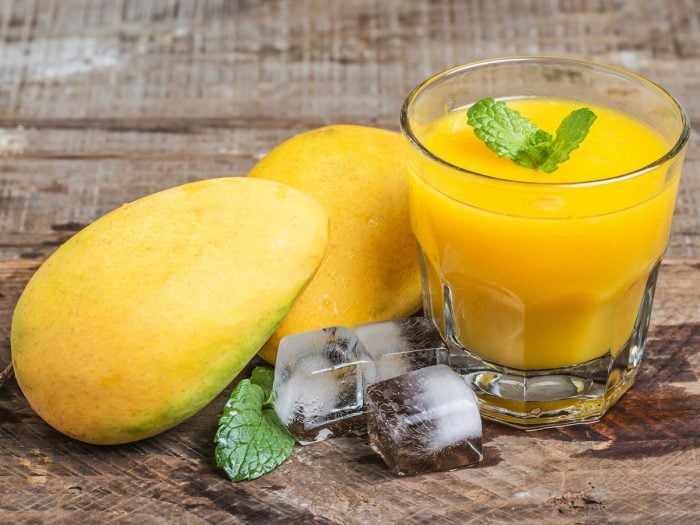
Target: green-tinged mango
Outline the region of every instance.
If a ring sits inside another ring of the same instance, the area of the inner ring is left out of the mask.
[[[324,209],[309,196],[276,182],[236,177],[195,182],[157,193],[115,209],[71,238],[44,263],[29,282],[15,309],[11,334],[12,359],[17,379],[32,408],[54,428],[76,439],[95,444],[120,444],[152,436],[181,423],[209,403],[242,369],[270,336],[321,263],[327,243],[328,218]]]

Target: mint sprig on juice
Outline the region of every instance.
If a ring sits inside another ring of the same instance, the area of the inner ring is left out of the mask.
[[[658,266],[667,244],[688,124],[680,106],[664,91],[644,79],[610,67],[570,59],[518,58],[484,62],[457,68],[429,79],[409,96],[402,112],[402,128],[412,146],[408,162],[411,223],[421,249],[425,309],[453,349],[450,364],[464,372],[478,392],[484,416],[527,428],[596,420],[633,384],[645,342]]]

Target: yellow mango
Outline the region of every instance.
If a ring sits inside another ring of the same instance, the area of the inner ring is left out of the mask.
[[[14,312],[11,334],[12,359],[18,383],[33,409],[54,428],[74,438],[96,444],[125,443],[155,435],[187,419],[211,401],[244,367],[274,330],[321,263],[327,243],[328,215],[318,203],[300,192],[275,182],[236,177],[195,182],[157,193],[125,205],[97,220],[67,241],[37,271],[22,294]]]
[[[259,354],[270,363],[275,363],[278,342],[286,335],[336,325],[350,325],[405,316],[415,312],[421,305],[421,290],[417,246],[410,227],[407,196],[407,182],[402,157],[405,146],[400,134],[374,128],[350,125],[334,125],[303,133],[284,142],[274,149],[253,168],[248,176],[278,181],[307,193],[325,206],[330,216],[330,233],[327,255],[318,272],[273,336]]]

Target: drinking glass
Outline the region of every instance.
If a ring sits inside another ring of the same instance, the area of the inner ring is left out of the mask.
[[[667,242],[689,129],[688,118],[676,100],[658,85],[625,70],[588,61],[550,57],[515,57],[478,62],[453,68],[427,79],[409,95],[401,111],[401,129],[410,146],[407,155],[411,224],[420,247],[424,311],[435,323],[450,350],[449,364],[462,373],[478,394],[482,416],[520,428],[538,428],[596,421],[634,384],[646,340],[658,270]],[[424,139],[435,122],[454,110],[465,114],[468,107],[484,97],[566,99],[611,108],[655,130],[668,147],[664,155],[634,171],[599,178],[593,173],[580,182],[558,182],[547,173],[533,183],[508,179],[498,172],[478,173],[451,163],[427,147]]]

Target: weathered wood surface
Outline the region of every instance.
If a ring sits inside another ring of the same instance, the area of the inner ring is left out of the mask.
[[[0,149],[8,156],[0,166],[0,258],[45,257],[65,236],[121,203],[188,180],[246,173],[253,163],[276,143],[300,131],[330,123],[349,122],[397,128],[400,104],[411,89],[429,75],[450,66],[484,57],[539,53],[586,57],[629,68],[662,84],[685,105],[695,130],[700,129],[700,2],[696,0],[589,0],[373,1],[312,0],[284,1],[62,1],[0,0],[0,127]],[[700,205],[700,134],[694,133],[690,146],[668,255],[700,257],[697,209]]]
[[[224,395],[190,421],[157,438],[128,446],[101,448],[73,442],[44,425],[27,406],[13,379],[0,390],[0,523],[169,523],[308,522],[331,523],[642,522],[700,522],[699,414],[700,332],[700,77],[700,4],[697,0],[411,1],[272,1],[0,0],[0,369],[9,362],[10,311],[32,271],[69,235],[121,203],[190,180],[245,173],[273,145],[298,132],[329,123],[347,122],[397,128],[400,103],[413,86],[433,72],[478,58],[533,53],[586,57],[632,69],[662,84],[685,105],[693,128],[669,248],[669,261],[662,266],[651,338],[638,383],[600,424],[526,434],[491,424],[485,426],[487,458],[480,468],[404,479],[392,478],[364,444],[346,438],[298,449],[284,467],[254,482],[232,485],[213,469],[211,440]]]
[[[700,260],[664,263],[659,282],[654,323],[637,384],[598,424],[527,433],[490,423],[485,424],[485,460],[478,468],[406,478],[394,478],[368,446],[358,440],[342,438],[297,449],[281,468],[255,481],[232,485],[214,468],[212,439],[226,395],[221,395],[197,416],[163,435],[134,444],[115,447],[90,446],[68,439],[46,425],[31,411],[13,379],[0,392],[0,523],[64,522],[69,523],[401,523],[487,523],[491,522],[552,523],[558,522],[595,523],[691,523],[700,520],[698,447],[700,439],[700,294]],[[0,299],[1,345],[6,348],[10,312],[14,300],[38,263],[29,261],[9,261],[0,276],[10,291]]]

